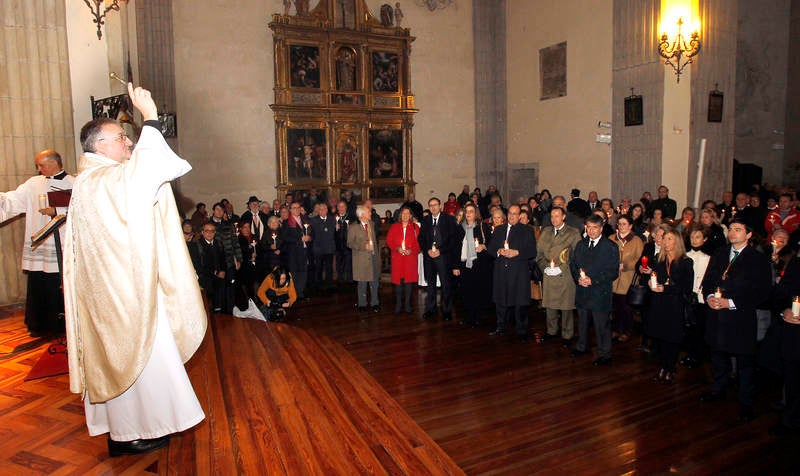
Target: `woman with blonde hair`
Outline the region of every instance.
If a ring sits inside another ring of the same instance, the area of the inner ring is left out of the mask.
[[[653,380],[666,383],[673,383],[680,346],[684,339],[687,320],[691,318],[691,298],[693,291],[694,279],[693,260],[686,255],[682,236],[673,229],[664,233],[661,249],[649,280],[652,293],[648,311],[647,334],[656,341],[659,349],[660,368]]]

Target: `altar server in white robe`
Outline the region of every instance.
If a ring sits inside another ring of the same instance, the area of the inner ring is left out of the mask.
[[[65,214],[68,208],[51,206],[48,200],[48,192],[66,192],[72,188],[74,177],[63,170],[62,158],[55,150],[45,149],[35,155],[35,162],[38,175],[27,180],[14,190],[0,193],[0,224],[20,214],[25,214],[25,231],[22,255],[22,268],[27,275],[27,294],[25,312],[25,322],[31,336],[37,337],[64,333],[63,311],[64,305],[54,237],[51,235],[34,248],[31,237],[44,226],[57,214]]]
[[[108,433],[109,453],[113,456],[148,452],[168,444],[169,435],[190,428],[203,420],[204,414],[183,366],[201,344],[207,327],[207,320],[195,274],[182,234],[181,222],[169,181],[186,174],[192,166],[172,152],[160,133],[156,106],[148,91],[128,84],[128,90],[134,106],[142,113],[144,125],[136,148],[116,121],[105,119],[90,120],[81,130],[81,142],[84,152],[80,159],[68,218],[64,252],[65,296],[71,391],[84,396],[87,425],[91,436]]]

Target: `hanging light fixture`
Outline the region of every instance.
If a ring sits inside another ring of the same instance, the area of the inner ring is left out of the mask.
[[[677,27],[672,35],[668,34],[666,31],[662,33],[658,49],[660,55],[665,58],[665,65],[670,65],[674,70],[677,76],[677,82],[679,83],[681,75],[685,67],[692,63],[695,56],[700,52],[701,44],[697,29],[691,33],[689,41],[684,35],[683,30],[684,22],[682,17],[678,17],[676,25]]]
[[[120,9],[119,0],[84,0],[84,2],[90,9],[93,17],[93,21],[97,26],[97,36],[99,41],[102,37],[102,32],[101,28],[105,23],[105,17],[109,11],[119,11]],[[129,0],[120,0],[127,4]]]

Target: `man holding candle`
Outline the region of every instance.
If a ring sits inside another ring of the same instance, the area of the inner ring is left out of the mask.
[[[452,319],[453,283],[452,270],[458,266],[454,254],[458,237],[455,217],[441,213],[441,201],[434,196],[428,202],[430,213],[422,219],[419,239],[420,249],[423,254],[424,276],[428,286],[423,317],[430,318],[436,314],[437,275],[440,281],[442,289],[441,310],[443,319],[447,321]]]
[[[752,406],[755,390],[754,376],[757,335],[757,306],[769,295],[771,284],[771,273],[768,259],[748,244],[753,230],[739,217],[735,217],[729,226],[728,239],[731,246],[721,248],[711,257],[702,286],[702,290],[709,308],[706,326],[706,339],[711,349],[711,366],[713,382],[711,391],[702,395],[701,400],[705,402],[715,402],[723,400],[731,368],[731,357],[736,357],[739,386],[740,419],[747,422],[753,418]]]
[[[570,262],[571,275],[577,284],[575,302],[579,318],[579,333],[578,342],[571,355],[576,357],[588,354],[589,320],[593,321],[597,340],[598,356],[593,365],[602,366],[611,364],[611,333],[609,316],[612,306],[612,286],[619,274],[619,253],[617,245],[602,235],[603,220],[600,216],[593,214],[584,219],[587,238],[577,244]]]
[[[518,205],[511,205],[508,210],[508,221],[494,230],[488,249],[489,255],[495,257],[493,276],[493,299],[495,303],[497,315],[497,327],[489,334],[493,336],[505,334],[510,315],[515,320],[517,338],[524,343],[529,341],[528,319],[528,308],[530,304],[530,274],[529,261],[537,256],[536,239],[533,229],[519,222],[521,210]]]
[[[565,223],[566,211],[560,207],[555,207],[550,212],[550,220],[552,225],[542,229],[537,246],[537,263],[543,273],[543,293],[542,306],[546,308],[547,331],[544,339],[555,339],[558,335],[560,322],[562,343],[568,346],[574,334],[575,283],[569,272],[569,261],[576,245],[581,239],[580,232]]]
[[[32,337],[64,333],[63,315],[64,305],[54,237],[53,234],[36,247],[32,246],[31,237],[57,214],[66,214],[67,207],[58,207],[48,206],[48,193],[71,190],[75,178],[63,170],[61,156],[54,150],[45,149],[37,153],[34,158],[38,175],[27,180],[15,190],[4,193],[0,191],[0,223],[12,218],[22,213],[26,214],[24,242],[22,257],[22,269],[27,275],[27,296],[25,310],[25,323]]]
[[[294,202],[289,206],[290,216],[283,225],[282,235],[278,238],[282,241],[281,247],[284,254],[285,264],[293,278],[298,300],[303,301],[308,299],[305,294],[309,267],[308,254],[308,247],[312,239],[307,219],[301,215],[301,203]]]
[[[790,260],[785,269],[785,273],[779,283],[775,286],[773,294],[773,307],[782,318],[781,339],[780,349],[783,366],[783,371],[785,395],[785,404],[780,421],[769,429],[770,433],[777,436],[796,435],[800,434],[800,270],[800,257],[795,256]]]
[[[373,312],[380,312],[379,293],[379,278],[380,278],[377,235],[376,226],[370,219],[370,212],[365,206],[361,205],[356,208],[357,222],[350,225],[348,229],[347,243],[352,252],[352,260],[353,278],[357,283],[358,312],[365,312],[367,308],[367,287],[370,287],[370,300]]]

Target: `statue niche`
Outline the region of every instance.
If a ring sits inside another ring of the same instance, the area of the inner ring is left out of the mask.
[[[342,47],[338,49],[336,56],[336,89],[340,91],[355,91],[357,82],[357,65],[358,63],[356,51],[350,47]]]

